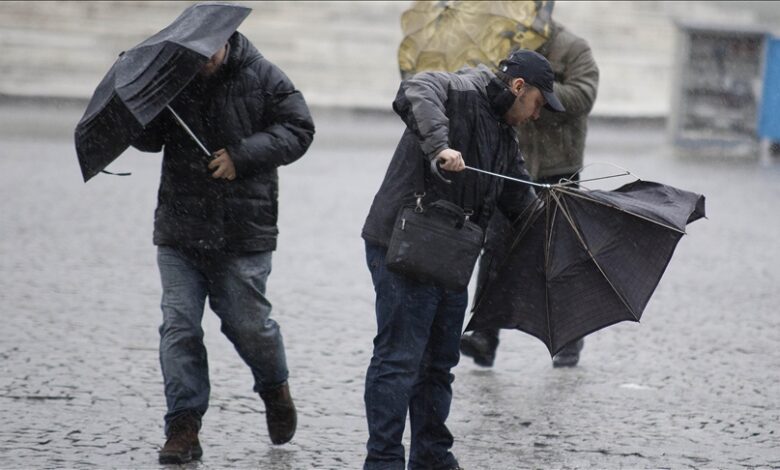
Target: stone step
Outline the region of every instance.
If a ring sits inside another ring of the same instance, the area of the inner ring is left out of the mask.
[[[312,104],[388,108],[400,82],[396,55],[402,38],[400,17],[413,2],[378,1],[374,2],[277,1],[273,2],[239,2],[254,9],[240,28],[267,58],[284,69]],[[0,2],[0,47],[4,51],[0,66],[0,94],[18,93],[47,96],[90,96],[96,85],[122,50],[130,48],[166,26],[193,2],[160,1],[156,2],[129,1],[82,2],[78,1],[34,2]],[[573,2],[558,1],[553,16],[589,42],[601,71],[599,94],[593,114],[616,115],[626,114],[658,116],[669,112],[678,19],[697,19],[735,24],[780,23],[780,10],[760,2],[749,2],[735,6],[736,2],[627,2],[623,1]]]

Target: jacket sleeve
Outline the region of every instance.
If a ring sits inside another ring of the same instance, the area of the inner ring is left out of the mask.
[[[424,154],[428,159],[432,159],[441,151],[449,147],[449,120],[446,115],[446,106],[451,74],[444,72],[422,72],[402,81],[393,104],[394,111],[398,114],[408,127],[418,138]]]
[[[505,180],[502,191],[498,199],[498,208],[510,221],[514,222],[536,199],[536,193],[532,185]],[[530,181],[533,180],[525,168],[525,163],[520,152],[517,152],[515,160],[508,171],[508,175],[514,178]]]
[[[547,112],[546,118],[561,121],[574,116],[587,115],[592,110],[597,94],[599,78],[599,70],[594,59],[590,48],[585,40],[577,38],[571,45],[568,51],[564,54],[563,61],[566,65],[564,72],[561,76],[557,76],[554,85],[554,92],[566,109],[566,113]]]
[[[264,109],[255,111],[264,113],[264,121],[270,123],[267,127],[226,147],[229,153],[239,176],[251,175],[294,162],[304,155],[312,142],[315,129],[311,114],[302,94],[293,85],[283,72],[275,66],[269,63],[270,67],[268,71],[270,82],[275,84],[271,90],[259,91],[265,94],[263,101]]]

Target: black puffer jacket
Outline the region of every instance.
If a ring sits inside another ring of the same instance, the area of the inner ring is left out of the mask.
[[[230,38],[227,60],[215,75],[207,79],[196,77],[170,105],[211,152],[224,148],[228,151],[235,165],[237,177],[232,181],[212,178],[208,165],[209,159],[166,112],[160,115],[133,144],[138,150],[156,152],[165,147],[154,227],[154,244],[236,251],[264,251],[276,249],[278,182],[277,167],[295,161],[305,153],[313,139],[314,125],[304,98],[280,69],[265,59],[243,35],[237,32]]]
[[[466,170],[458,173],[446,173],[453,183],[448,185],[431,174],[429,163],[442,149],[451,148],[462,153],[466,165],[488,171],[526,180],[530,179],[519,151],[516,131],[502,120],[507,107],[508,90],[484,65],[455,73],[439,72],[423,72],[403,81],[393,105],[395,112],[407,123],[407,128],[399,143],[380,188],[374,199],[362,231],[362,237],[369,242],[382,246],[388,245],[396,215],[401,206],[413,203],[420,172],[424,174],[426,202],[444,199],[466,208],[470,203],[474,214],[471,218],[485,229],[496,208],[514,220],[535,197],[533,189],[529,186]]]

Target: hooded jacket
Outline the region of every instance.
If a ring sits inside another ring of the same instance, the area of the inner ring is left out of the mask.
[[[156,152],[164,148],[161,177],[154,223],[154,244],[234,251],[268,251],[276,248],[278,205],[278,182],[277,167],[294,162],[304,154],[313,140],[314,125],[304,98],[284,73],[261,55],[245,36],[237,32],[231,36],[226,60],[217,72],[209,78],[195,77],[170,105],[212,153],[222,148],[228,151],[236,169],[236,178],[232,181],[213,178],[207,166],[212,157],[204,154],[193,140],[174,121],[166,111],[153,121],[133,144],[138,150]]]
[[[374,198],[363,228],[362,237],[370,243],[382,246],[388,245],[396,215],[401,207],[416,202],[415,192],[424,189],[424,205],[442,198],[473,211],[472,220],[484,228],[497,207],[514,220],[535,196],[533,189],[529,186],[466,170],[456,173],[443,172],[453,183],[448,185],[433,175],[430,169],[430,162],[442,149],[451,148],[461,152],[467,166],[529,180],[519,149],[516,131],[503,121],[504,114],[514,100],[509,89],[486,67],[481,65],[476,68],[465,68],[455,73],[441,72],[422,72],[402,81],[392,108],[407,126],[392,158],[381,186]]]

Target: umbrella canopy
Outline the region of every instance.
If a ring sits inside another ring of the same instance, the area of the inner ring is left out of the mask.
[[[592,332],[621,321],[639,321],[647,302],[657,286],[688,223],[704,217],[704,196],[654,182],[636,181],[612,191],[588,190],[558,185],[541,190],[537,204],[526,217],[507,253],[497,253],[495,259],[500,261],[497,269],[479,289],[472,318],[466,329],[505,328],[522,330],[544,341],[552,356],[567,344]]]
[[[401,18],[403,38],[398,51],[398,61],[402,76],[424,71],[456,71],[462,67],[483,64],[493,68],[512,51],[519,48],[535,50],[544,43],[549,36],[553,1],[416,1],[412,7],[404,12]]]
[[[251,11],[248,7],[228,4],[201,3],[190,6],[171,25],[120,55],[95,90],[84,114],[75,130],[75,143],[79,162],[85,182],[102,170],[128,148],[131,142],[181,91],[192,79],[209,59],[224,45]]]

